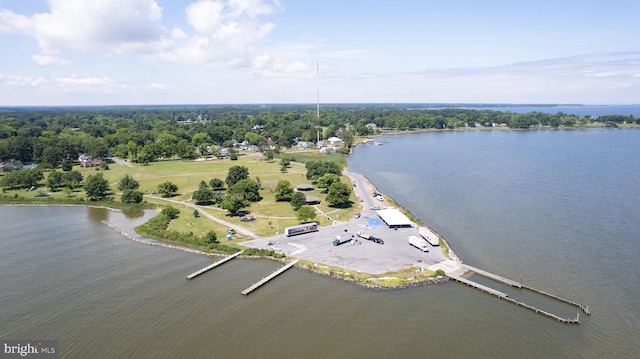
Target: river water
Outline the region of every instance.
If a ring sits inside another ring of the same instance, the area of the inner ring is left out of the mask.
[[[384,146],[358,146],[348,160],[350,169],[364,174],[379,188],[445,237],[464,262],[524,283],[590,306],[592,316],[580,315],[581,325],[562,324],[454,282],[396,290],[376,291],[293,268],[247,297],[239,293],[282,265],[268,260],[236,259],[190,282],[184,276],[218,259],[132,242],[100,223],[104,219],[128,230],[145,221],[150,214],[117,212],[83,207],[0,207],[0,339],[58,339],[62,358],[411,358],[420,357],[463,358],[635,358],[640,349],[637,338],[640,322],[640,270],[636,258],[640,250],[637,210],[640,206],[640,187],[636,184],[640,167],[640,130],[568,131],[480,131],[427,133],[383,138]],[[516,291],[509,295],[549,306],[564,317],[574,317],[579,310],[542,302]]]

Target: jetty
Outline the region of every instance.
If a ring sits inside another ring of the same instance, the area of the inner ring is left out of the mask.
[[[254,291],[256,289],[290,268],[296,264],[296,263],[300,260],[296,259],[277,270],[270,275],[264,278],[243,291],[242,292],[243,295],[247,295]]]
[[[459,271],[454,274],[452,273],[447,275],[449,278],[466,285],[497,297],[501,299],[539,314],[563,323],[572,324],[579,324],[580,313],[573,319],[567,319],[519,301],[509,297],[507,293],[495,289],[463,277]],[[457,263],[460,269],[464,269],[466,273],[470,272],[506,285],[514,287],[520,290],[528,290],[558,301],[566,303],[577,307],[589,316],[589,307],[531,287],[523,285],[523,284],[483,270],[461,263]]]
[[[186,280],[190,280],[226,262],[240,255],[243,251],[238,251],[240,252],[235,253],[220,260],[210,265],[190,274],[186,276]]]

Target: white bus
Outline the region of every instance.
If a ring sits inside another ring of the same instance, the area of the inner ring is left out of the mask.
[[[318,231],[318,224],[314,222],[310,223],[307,223],[300,225],[290,227],[286,227],[284,230],[285,235],[287,236],[291,236]]]

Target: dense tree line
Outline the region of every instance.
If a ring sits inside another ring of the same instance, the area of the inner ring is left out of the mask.
[[[640,123],[634,116],[612,115],[596,118],[561,113],[549,114],[538,112],[519,114],[491,110],[451,109],[414,109],[375,105],[339,105],[323,107],[319,120],[312,105],[248,106],[154,106],[78,108],[29,108],[0,110],[0,161],[16,160],[26,164],[34,162],[46,167],[57,168],[62,162],[76,159],[80,152],[98,159],[111,155],[146,163],[165,157],[192,158],[201,155],[218,155],[220,147],[228,148],[237,142],[245,141],[262,149],[290,147],[298,141],[317,141],[318,121],[321,127],[320,140],[335,136],[342,137],[349,148],[355,136],[371,135],[378,129],[445,129],[467,127],[504,125],[513,128],[552,127],[584,125],[596,121],[613,124]]]

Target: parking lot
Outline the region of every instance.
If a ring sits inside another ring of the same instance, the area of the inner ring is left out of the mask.
[[[249,247],[278,250],[284,253],[289,257],[294,257],[312,261],[319,265],[326,264],[373,274],[397,271],[404,267],[417,266],[427,267],[445,260],[440,248],[428,245],[430,251],[425,253],[408,244],[408,237],[412,235],[419,236],[417,228],[406,228],[390,229],[384,224],[377,226],[369,226],[368,216],[363,216],[345,223],[322,227],[316,232],[287,237],[282,234],[277,236],[252,240],[242,244]],[[350,242],[337,246],[332,243],[337,235],[353,234],[358,241],[354,243]],[[358,231],[383,239],[385,244],[375,243],[357,236]]]

